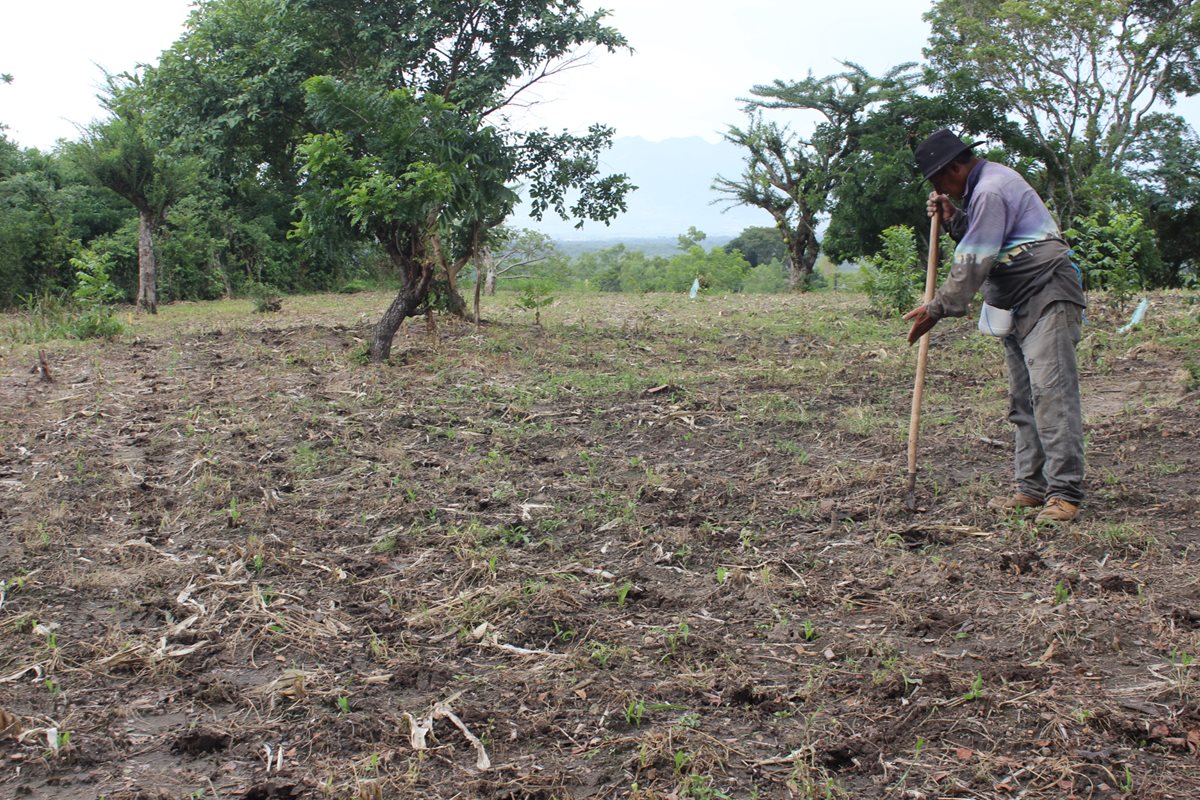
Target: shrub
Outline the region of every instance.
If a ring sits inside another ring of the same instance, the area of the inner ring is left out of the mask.
[[[924,290],[924,277],[917,251],[914,229],[905,225],[889,227],[880,234],[881,250],[868,258],[861,268],[863,290],[868,296],[872,309],[879,315],[885,317],[903,313],[915,307]]]
[[[253,302],[255,312],[260,313],[278,312],[282,307],[282,298],[280,293],[273,287],[267,284],[256,282],[247,283],[246,294]]]
[[[1106,289],[1118,303],[1123,303],[1148,282],[1144,280],[1143,271],[1152,269],[1158,260],[1152,232],[1146,228],[1144,220],[1138,211],[1110,204],[1086,216],[1076,217],[1075,226],[1064,233],[1073,245],[1073,253],[1082,273],[1085,288],[1089,290]]]
[[[746,275],[743,285],[743,291],[747,293],[782,293],[787,291],[788,285],[788,280],[785,268],[779,260],[773,259],[768,262],[763,262],[751,268]]]
[[[72,294],[75,308],[67,325],[66,334],[78,339],[97,338],[109,338],[120,334],[124,328],[115,316],[112,304],[122,299],[122,293],[110,280],[110,257],[86,248],[79,256],[70,260],[71,266],[75,268],[76,286]]]

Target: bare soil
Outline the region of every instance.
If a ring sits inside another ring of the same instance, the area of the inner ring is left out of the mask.
[[[1200,612],[1196,296],[1157,296],[1144,330],[1117,335],[1124,313],[1096,305],[1080,352],[1088,429],[1089,497],[1081,522],[1050,530],[984,509],[988,496],[1008,489],[1011,454],[1000,349],[959,322],[938,326],[931,351],[917,513],[904,509],[904,448],[915,353],[903,345],[900,325],[873,320],[857,296],[758,299],[572,298],[543,311],[544,329],[503,308],[484,329],[442,319],[432,337],[421,322],[401,332],[392,366],[364,366],[358,359],[371,324],[330,297],[324,314],[243,315],[231,322],[144,321],[116,342],[44,345],[53,383],[39,379],[36,348],[6,347],[0,364],[0,796],[44,798],[727,798],[1193,798],[1200,795]]]

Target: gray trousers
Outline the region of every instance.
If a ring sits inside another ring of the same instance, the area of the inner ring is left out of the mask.
[[[1019,492],[1038,498],[1059,497],[1076,505],[1083,501],[1084,457],[1082,414],[1075,350],[1081,335],[1082,309],[1073,303],[1059,301],[1047,306],[1036,324],[1023,339],[1018,340],[1015,334],[1004,338],[1009,381],[1010,407],[1008,419],[1015,427],[1015,476]]]

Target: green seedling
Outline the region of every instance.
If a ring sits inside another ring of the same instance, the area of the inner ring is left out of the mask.
[[[569,630],[562,627],[559,622],[555,621],[554,620],[553,625],[555,633],[555,639],[564,642],[570,642],[576,636],[576,632],[573,630]]]
[[[609,644],[597,641],[592,641],[589,647],[589,656],[592,661],[596,662],[599,667],[606,668],[611,658],[616,652],[616,648]]]
[[[984,695],[983,688],[983,681],[981,673],[976,673],[969,690],[963,695],[963,699],[969,702],[980,699]]]
[[[618,608],[623,608],[625,605],[629,594],[633,587],[632,582],[626,581],[617,589],[616,596],[616,600]]]
[[[813,641],[820,636],[811,620],[805,620],[803,624],[802,636],[805,642],[809,642]]]
[[[346,714],[350,712],[350,705],[348,696],[344,695],[340,695],[336,700],[337,707],[341,713]]]
[[[646,704],[642,699],[631,700],[624,710],[624,718],[629,725],[636,727],[640,727],[646,713]]]
[[[1056,583],[1053,591],[1054,603],[1056,606],[1065,604],[1069,598],[1070,593],[1068,587],[1061,581]]]

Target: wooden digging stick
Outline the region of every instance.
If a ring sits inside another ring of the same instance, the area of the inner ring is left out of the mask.
[[[929,332],[925,332],[919,342],[918,357],[912,402],[908,443],[908,465],[907,488],[905,502],[909,510],[916,510],[915,488],[917,471],[917,454],[920,424],[920,413],[929,344]],[[926,305],[932,301],[936,287],[938,264],[938,241],[940,233],[940,208],[931,218],[929,248],[924,303]]]

